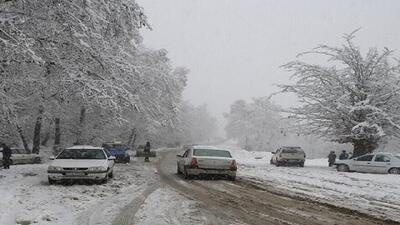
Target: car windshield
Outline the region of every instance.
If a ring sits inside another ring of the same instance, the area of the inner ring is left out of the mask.
[[[400,159],[400,156],[399,155],[395,155],[397,156],[393,156],[396,157],[398,159]]]
[[[66,149],[62,152],[61,152],[57,158],[58,159],[106,159],[106,157],[102,149]]]
[[[222,150],[204,149],[194,149],[193,154],[195,156],[205,156],[220,157],[224,157],[231,158],[231,155],[229,151]]]

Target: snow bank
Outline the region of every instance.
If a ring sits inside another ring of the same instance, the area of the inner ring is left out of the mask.
[[[253,180],[257,182],[271,184],[278,189],[286,191],[294,194],[309,197],[321,201],[343,207],[354,209],[359,211],[400,221],[400,176],[388,174],[370,174],[337,172],[335,168],[328,167],[328,160],[324,158],[307,160],[304,168],[296,167],[278,167],[268,164],[272,153],[266,152],[249,152],[245,150],[231,150],[233,156],[237,159],[239,166],[238,175],[245,178]]]

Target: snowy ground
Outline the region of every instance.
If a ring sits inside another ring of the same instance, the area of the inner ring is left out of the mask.
[[[394,220],[400,221],[400,176],[387,174],[373,174],[351,173],[338,172],[333,168],[327,167],[327,159],[316,159],[306,160],[305,168],[295,167],[278,167],[269,164],[271,154],[268,152],[250,152],[243,150],[233,150],[232,153],[239,163],[239,168],[238,172],[239,176],[269,185],[273,185],[276,189],[297,195],[308,197],[320,201],[333,204],[342,207],[354,209],[359,211]]]
[[[100,185],[80,184],[48,185],[46,172],[47,164],[22,165],[11,166],[10,170],[0,170],[0,225],[26,224],[53,225],[103,225],[120,224],[152,224],[164,225],[171,224],[205,224],[206,217],[198,209],[197,203],[160,183],[159,177],[153,164],[143,163],[141,158],[131,157],[131,164],[116,164],[113,178],[106,184]],[[131,212],[136,207],[131,204],[137,205],[137,212]],[[126,211],[130,215],[124,216],[120,215]],[[159,160],[152,158],[152,162]],[[117,220],[121,216],[121,221]]]

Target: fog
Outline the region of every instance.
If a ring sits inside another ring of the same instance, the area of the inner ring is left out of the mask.
[[[290,75],[279,66],[295,58],[298,53],[309,50],[319,44],[337,45],[341,43],[343,34],[352,32],[356,29],[361,28],[356,37],[355,42],[365,50],[370,47],[377,47],[381,49],[385,47],[395,50],[395,55],[398,56],[400,31],[396,26],[400,18],[400,1],[368,1],[364,0],[352,1],[345,0],[339,1],[308,1],[227,0],[139,0],[138,3],[144,8],[152,26],[152,31],[142,30],[145,45],[156,49],[163,48],[167,50],[174,66],[183,66],[189,68],[191,72],[188,76],[188,85],[184,93],[184,98],[195,104],[207,103],[212,114],[218,119],[221,131],[224,125],[223,112],[229,111],[229,104],[238,99],[248,99],[255,97],[267,96],[277,90],[275,84],[288,82]],[[296,103],[294,96],[276,96],[273,101],[287,107]]]

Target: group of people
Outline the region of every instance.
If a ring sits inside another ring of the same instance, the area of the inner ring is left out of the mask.
[[[11,161],[11,157],[12,153],[10,147],[9,147],[4,143],[1,144],[2,150],[2,154],[3,156],[2,161],[4,169],[9,169],[10,167]]]
[[[333,165],[335,162],[337,156],[334,151],[331,151],[329,155],[328,154],[328,159],[329,167],[333,166]],[[349,158],[349,154],[345,151],[347,150],[343,150],[339,156],[339,160],[344,160]]]

